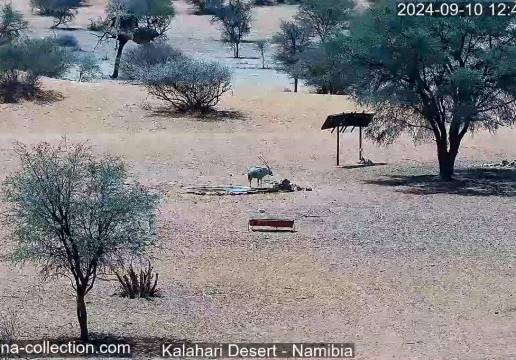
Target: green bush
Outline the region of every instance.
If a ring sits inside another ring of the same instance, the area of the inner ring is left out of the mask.
[[[42,76],[55,77],[59,77],[66,73],[74,64],[74,57],[69,49],[56,45],[55,39],[49,38],[33,38],[31,39],[24,39],[4,46],[0,46],[0,102],[17,102],[24,98],[29,98],[35,94],[39,89],[39,81]]]

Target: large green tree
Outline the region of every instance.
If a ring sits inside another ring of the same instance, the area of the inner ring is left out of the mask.
[[[451,180],[454,173],[454,166],[461,142],[467,133],[483,129],[493,132],[500,127],[514,124],[516,107],[516,20],[510,17],[433,17],[427,16],[407,17],[397,16],[395,1],[381,1],[352,20],[349,34],[341,36],[340,40],[347,55],[347,75],[352,82],[350,90],[359,103],[372,107],[376,112],[375,119],[368,129],[367,134],[379,143],[390,143],[403,133],[409,133],[416,141],[435,140],[440,169],[440,175],[443,180]]]

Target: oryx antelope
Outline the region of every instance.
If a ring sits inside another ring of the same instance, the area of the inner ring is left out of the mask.
[[[264,167],[259,167],[257,166],[249,168],[247,172],[248,179],[250,187],[252,187],[252,179],[257,179],[257,185],[259,188],[261,184],[262,186],[262,179],[266,176],[268,175],[273,176],[273,173],[270,167],[267,163],[262,156],[259,156],[260,161],[266,166]]]

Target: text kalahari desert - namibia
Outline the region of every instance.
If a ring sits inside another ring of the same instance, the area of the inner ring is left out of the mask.
[[[266,343],[262,344],[164,344],[162,347],[162,357],[175,357],[179,358],[186,357],[228,357],[243,358],[247,357],[260,358],[283,358],[281,357],[316,358],[326,357],[333,358],[352,358],[355,354],[354,344],[348,343],[311,344],[294,343],[282,344],[274,343]]]

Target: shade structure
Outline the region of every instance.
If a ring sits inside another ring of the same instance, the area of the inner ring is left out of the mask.
[[[352,127],[352,132],[355,127],[359,127],[359,163],[362,159],[362,128],[367,127],[373,119],[374,113],[368,113],[364,112],[360,113],[354,112],[344,113],[329,115],[320,130],[332,129],[332,134],[336,128],[337,130],[337,166],[339,166],[340,148],[340,139],[339,134],[345,131],[347,127]]]
[[[374,113],[364,113],[366,112],[359,113],[354,112],[350,113],[344,113],[329,115],[324,123],[321,128],[321,130],[333,129],[337,127],[357,127],[362,128],[368,126],[372,120]]]

